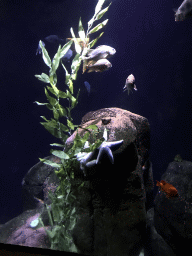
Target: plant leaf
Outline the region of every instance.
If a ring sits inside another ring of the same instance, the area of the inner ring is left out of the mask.
[[[101,10],[102,6],[105,1],[106,0],[99,0],[95,8],[95,15]]]
[[[98,130],[98,126],[94,124],[93,125],[89,125],[89,126],[85,128],[87,129]]]
[[[59,97],[62,98],[67,98],[68,97],[66,93],[62,91],[59,91]]]
[[[61,45],[59,45],[57,52],[54,56],[52,63],[52,66],[50,70],[49,75],[50,77],[54,75],[59,65],[61,53]]]
[[[67,119],[67,124],[70,129],[74,130],[75,127],[71,121]]]
[[[56,106],[55,105],[57,102],[57,100],[49,95],[47,90],[45,87],[45,93],[47,98],[49,102],[52,106]]]
[[[81,61],[80,54],[77,53],[72,62],[71,67],[72,73],[71,78],[74,80],[76,80],[77,76],[77,73],[80,67]]]
[[[67,116],[67,112],[65,108],[61,105],[59,103],[55,105],[57,106],[56,107],[59,113],[60,117]]]
[[[44,73],[40,74],[42,75],[35,75],[35,77],[39,79],[41,81],[45,83],[50,83],[50,80],[48,75]]]
[[[59,113],[57,109],[54,107],[53,106],[53,111],[52,109],[53,113],[54,119],[58,121],[59,117]]]
[[[85,32],[82,24],[81,17],[80,17],[79,21],[79,25],[78,32],[79,36],[82,40],[83,42],[85,38]]]
[[[55,85],[51,83],[52,88],[49,86],[47,86],[47,88],[51,93],[57,97],[59,97],[59,91]]]
[[[89,30],[89,34],[94,33],[101,29],[107,24],[108,20],[107,18],[106,20],[105,20],[101,23],[96,26],[90,31]]]
[[[73,94],[73,83],[71,79],[70,78],[67,84],[72,94]]]
[[[36,101],[33,103],[36,103],[38,105],[43,105],[48,106],[48,105],[52,106],[48,103],[41,103]]]
[[[109,7],[111,4],[111,3],[108,5],[109,6],[99,12],[97,15],[95,20],[98,20],[102,18],[104,14],[108,11]]]
[[[56,85],[57,83],[57,76],[55,72],[51,77],[50,75],[50,82],[52,85]]]
[[[67,126],[61,123],[60,122],[60,127],[63,132],[68,132],[69,130]]]
[[[62,149],[65,145],[60,144],[56,143],[50,144],[52,146],[62,147]]]
[[[73,40],[71,40],[68,42],[61,48],[60,53],[60,60],[63,56],[64,58],[64,56],[70,48],[73,42]]]
[[[62,64],[62,65],[65,71],[66,78],[65,79],[65,83],[68,84],[70,77],[70,75],[67,70],[63,63]]]
[[[40,158],[39,159],[40,161],[44,163],[53,167],[60,168],[62,167],[62,164],[58,164],[49,160],[44,159]]]
[[[58,129],[57,129],[52,126],[49,125],[51,124],[44,122],[40,122],[40,124],[44,126],[44,128],[50,132],[51,134],[57,138],[61,138],[61,134],[59,130],[58,132]]]
[[[40,39],[39,44],[42,50],[42,57],[46,65],[50,67],[51,69],[52,62],[51,64],[51,60],[47,51],[43,45],[41,40]]]
[[[97,38],[91,41],[88,45],[91,49],[94,45],[95,45],[98,40],[104,33],[103,31]]]
[[[54,155],[62,159],[69,159],[69,154],[68,156],[65,152],[58,150],[51,150],[50,152]]]
[[[91,18],[92,19],[88,21],[88,27],[91,27],[95,19],[95,16],[94,16]]]
[[[73,39],[73,40],[75,44],[75,49],[78,54],[82,53],[81,52],[81,48],[80,45],[79,45],[77,40],[76,39],[73,29],[73,28],[70,29]]]

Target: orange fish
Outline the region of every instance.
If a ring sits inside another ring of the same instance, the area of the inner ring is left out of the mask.
[[[158,180],[156,186],[159,186],[162,191],[166,193],[166,197],[168,198],[173,197],[178,197],[178,192],[176,188],[172,185],[168,183],[163,180],[162,180],[159,182]]]

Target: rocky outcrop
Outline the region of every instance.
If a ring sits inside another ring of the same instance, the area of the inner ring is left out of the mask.
[[[77,222],[72,232],[73,240],[79,252],[88,255],[111,256],[138,255],[142,248],[146,230],[146,202],[148,194],[152,191],[153,187],[152,167],[149,160],[150,130],[148,120],[143,117],[122,109],[116,108],[106,108],[96,111],[90,112],[83,117],[78,133],[82,136],[85,132],[84,128],[91,124],[96,124],[99,129],[98,138],[103,136],[104,128],[108,130],[107,141],[110,142],[123,140],[123,144],[120,145],[117,150],[113,150],[114,163],[111,162],[107,154],[103,154],[102,158],[97,163],[87,169],[86,177],[80,168],[74,171],[75,177],[73,187],[84,182],[84,186],[80,188],[77,198],[77,211],[78,215]],[[43,211],[43,202],[50,204],[47,193],[50,189],[54,192],[58,184],[58,180],[53,170],[55,169],[40,162],[30,169],[22,182],[24,207],[25,212],[33,208],[38,213]],[[76,132],[67,140],[66,147],[71,147]],[[47,158],[58,163],[59,163],[59,158],[52,156]],[[98,152],[97,149],[92,156],[92,160],[97,158]],[[33,241],[32,246],[40,246],[37,241]],[[22,223],[19,223],[15,232],[20,228]],[[89,141],[93,142],[94,138],[90,137]],[[49,225],[48,219],[46,225]]]
[[[146,212],[145,204],[146,198],[146,190],[153,190],[152,171],[149,164],[145,169],[149,156],[149,125],[146,118],[139,116],[128,111],[116,108],[109,109],[103,109],[89,113],[83,117],[81,127],[84,128],[92,124],[96,124],[101,132],[98,136],[102,136],[105,128],[108,130],[108,141],[116,141],[123,140],[123,143],[118,150],[113,153],[114,157],[114,164],[111,163],[107,157],[102,159],[101,163],[88,168],[86,177],[80,169],[75,173],[76,180],[80,183],[84,180],[86,181],[77,198],[79,205],[77,209],[78,213],[78,218],[77,223],[73,231],[73,238],[75,244],[81,253],[99,255],[137,255],[141,249],[143,236],[145,236]],[[67,141],[68,145],[72,143],[74,136],[73,134]],[[81,136],[86,132],[83,128],[77,131]],[[144,180],[144,171],[146,174],[147,180]],[[90,161],[94,159],[95,155]]]
[[[164,240],[171,249],[174,255],[180,255],[183,250],[187,252],[191,249],[192,237],[192,162],[188,161],[175,161],[170,163],[165,173],[162,175],[161,179],[172,185],[177,189],[178,193],[178,197],[167,197],[165,192],[159,189],[159,190],[155,198],[154,217],[154,226],[159,234]]]

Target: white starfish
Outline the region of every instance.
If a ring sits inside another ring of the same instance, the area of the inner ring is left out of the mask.
[[[80,161],[80,168],[84,173],[85,176],[85,169],[95,165],[99,163],[104,153],[106,153],[111,163],[114,164],[114,159],[112,151],[114,151],[118,149],[123,143],[123,140],[116,141],[110,142],[107,141],[107,130],[105,127],[104,131],[103,136],[105,140],[98,148],[99,152],[96,160],[89,161],[92,157],[95,152],[95,151],[87,153],[86,152],[80,153],[77,154],[77,160]]]

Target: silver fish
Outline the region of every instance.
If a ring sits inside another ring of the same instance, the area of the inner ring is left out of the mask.
[[[180,6],[175,12],[175,21],[182,21],[188,17],[191,16],[192,6],[192,0],[184,0]]]
[[[125,85],[123,89],[125,92],[127,89],[128,92],[128,96],[131,90],[132,93],[134,92],[132,90],[134,90],[132,89],[137,90],[135,83],[135,78],[133,74],[132,74],[127,77]]]
[[[42,52],[42,50],[39,43],[38,46],[38,47],[36,51],[36,55],[39,54],[43,53]],[[42,40],[42,44],[45,48],[45,44]]]
[[[105,59],[110,57],[116,53],[116,50],[113,48],[109,46],[105,45],[101,45],[94,49],[91,49],[89,50],[87,55],[89,56],[83,58],[83,59],[88,60],[95,59],[93,60]]]
[[[112,64],[106,59],[100,59],[95,62],[93,63],[95,64],[90,64],[86,66],[86,69],[90,69],[88,71],[88,73],[91,72],[102,72],[107,70],[112,67]]]

